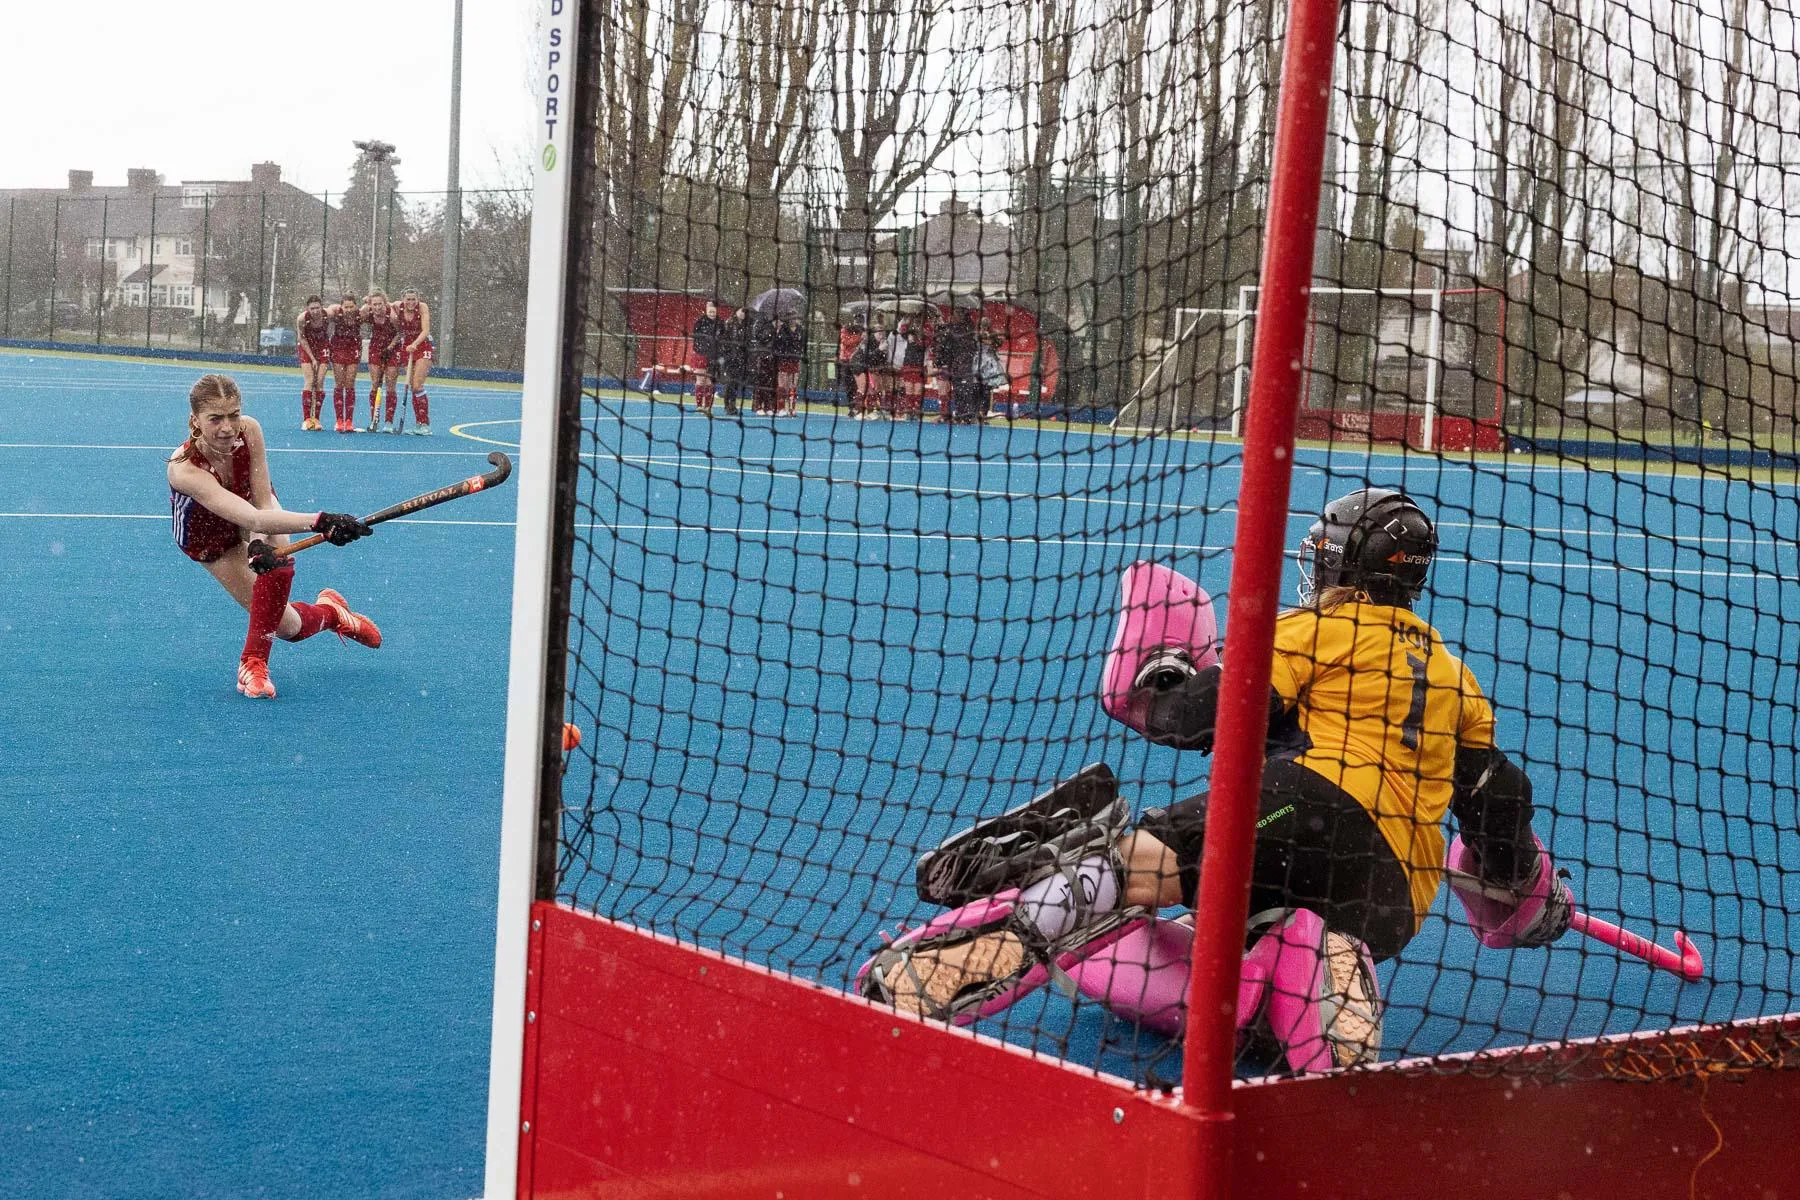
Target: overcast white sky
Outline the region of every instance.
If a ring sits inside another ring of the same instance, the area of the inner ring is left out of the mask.
[[[0,187],[61,187],[70,168],[94,170],[96,184],[123,184],[127,167],[153,167],[167,179],[247,179],[252,161],[279,161],[286,179],[313,192],[346,188],[357,140],[378,138],[397,145],[402,189],[442,191],[446,178],[453,0],[373,0],[369,3],[292,4],[268,0],[0,0],[0,39],[9,47],[0,81],[0,111],[8,114],[0,146]],[[535,5],[526,0],[465,0],[462,105],[462,179],[465,187],[496,180],[495,155],[511,162],[530,150],[534,131],[529,69]]]

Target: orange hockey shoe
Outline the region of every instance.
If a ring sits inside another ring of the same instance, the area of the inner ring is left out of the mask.
[[[326,588],[319,593],[316,603],[333,611],[337,621],[336,633],[341,637],[371,648],[379,648],[382,643],[381,633],[374,621],[368,617],[350,610],[344,597],[334,589]]]
[[[268,664],[265,659],[246,657],[241,659],[237,680],[237,690],[248,698],[276,698],[277,692],[268,674]]]

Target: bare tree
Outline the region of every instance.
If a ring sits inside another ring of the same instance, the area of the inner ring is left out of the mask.
[[[1077,0],[1027,0],[1021,7],[1025,43],[1020,53],[1000,56],[1004,86],[1017,112],[1018,184],[1012,208],[1021,260],[1016,267],[1019,291],[1031,304],[1040,304],[1045,272],[1047,212],[1055,202],[1054,173],[1059,162],[1071,82],[1071,67],[1079,29]]]
[[[729,18],[724,38],[728,85],[724,118],[718,127],[732,137],[731,155],[740,155],[745,204],[741,251],[750,287],[760,287],[776,281],[777,275],[796,276],[780,270],[782,222],[780,197],[785,183],[797,172],[812,131],[810,98],[825,0],[750,0]]]
[[[1144,352],[1152,308],[1162,308],[1162,297],[1152,295],[1166,271],[1171,245],[1169,218],[1178,202],[1175,177],[1191,163],[1191,143],[1177,134],[1192,127],[1200,103],[1189,81],[1194,71],[1189,33],[1196,15],[1187,0],[1116,0],[1100,13],[1107,36],[1102,39],[1103,86],[1113,120],[1121,180],[1118,285],[1123,357],[1117,385],[1126,393],[1135,394],[1149,368]]]
[[[1417,180],[1426,127],[1425,104],[1426,64],[1440,60],[1444,42],[1442,6],[1435,0],[1419,0],[1410,13],[1395,13],[1389,6],[1366,0],[1350,12],[1343,91],[1338,98],[1350,165],[1351,191],[1345,244],[1340,266],[1342,285],[1357,289],[1418,285],[1421,216],[1417,201]],[[1315,308],[1320,319],[1312,353],[1314,377],[1338,392],[1372,398],[1378,389],[1376,334],[1385,305],[1380,298],[1343,293]]]
[[[607,13],[612,35],[601,39],[599,159],[598,176],[601,235],[599,247],[603,278],[608,283],[634,283],[656,269],[657,220],[663,186],[675,162],[685,123],[691,120],[690,89],[707,4],[702,0],[610,0]]]
[[[1386,4],[1362,0],[1359,21],[1354,10],[1346,61],[1346,124],[1349,134],[1353,184],[1343,282],[1353,287],[1375,287],[1384,283],[1384,256],[1393,222],[1405,208],[1416,222],[1417,169],[1424,140],[1423,68],[1442,47],[1440,0],[1419,0],[1406,15],[1397,14]],[[1399,264],[1410,274],[1411,261]],[[1406,278],[1392,280],[1410,286]]]
[[[980,3],[955,0],[830,0],[825,17],[832,36],[822,39],[824,106],[829,118],[825,135],[834,141],[843,190],[839,226],[854,252],[872,260],[871,231],[895,211],[900,199],[926,176],[957,141],[971,132],[981,114],[981,91],[975,85],[988,31]]]
[[[1207,0],[1196,16],[1200,34],[1192,41],[1196,57],[1186,85],[1197,91],[1194,103],[1197,163],[1195,192],[1199,207],[1193,218],[1190,242],[1198,261],[1198,271],[1190,271],[1188,303],[1222,308],[1235,303],[1237,286],[1254,282],[1260,255],[1277,97],[1276,85],[1287,5],[1271,0]]]
[[[1529,126],[1521,101],[1529,86],[1529,32],[1515,10],[1502,6],[1493,22],[1478,21],[1472,29],[1476,75],[1473,92],[1478,116],[1476,147],[1489,164],[1474,177],[1479,206],[1485,217],[1485,227],[1477,236],[1477,273],[1485,285],[1505,290],[1519,256],[1528,224],[1520,197],[1529,178],[1522,139]]]
[[[1506,211],[1490,214],[1490,238],[1504,236],[1504,245],[1489,244],[1490,269],[1499,273],[1516,261],[1526,268],[1506,335],[1516,350],[1509,358],[1512,385],[1541,405],[1559,406],[1569,371],[1579,371],[1588,351],[1584,330],[1590,291],[1583,276],[1588,250],[1605,232],[1606,215],[1594,201],[1600,179],[1591,168],[1610,148],[1605,119],[1610,88],[1602,73],[1613,28],[1611,10],[1587,0],[1519,0],[1499,10],[1502,72],[1514,73],[1515,83],[1498,85],[1509,102],[1505,111],[1490,118],[1491,152],[1507,165],[1504,179],[1496,175],[1488,202]]]
[[[1136,205],[1145,226],[1137,255],[1141,317],[1136,334],[1149,357],[1131,395],[1136,425],[1184,424],[1195,414],[1216,415],[1220,397],[1229,395],[1234,326],[1177,317],[1176,309],[1233,307],[1241,285],[1255,283],[1267,199],[1278,68],[1286,6],[1271,0],[1191,0],[1148,19],[1131,20],[1122,40],[1127,48],[1142,41],[1150,61],[1122,66],[1124,76],[1157,93],[1135,112],[1121,113],[1115,124],[1143,132],[1125,136],[1140,147],[1136,163],[1126,162],[1126,174],[1144,181]],[[1080,134],[1070,140],[1084,145],[1090,135]]]
[[[1775,83],[1768,5],[1747,0],[1729,0],[1712,28],[1691,5],[1676,8],[1668,36],[1656,42],[1655,143],[1667,170],[1657,173],[1668,267],[1667,313],[1672,418],[1725,424],[1727,417],[1728,330],[1741,336],[1741,300],[1780,200],[1779,188],[1770,196],[1759,190],[1768,178],[1761,160],[1779,161],[1778,88]],[[1709,45],[1720,47],[1716,58],[1706,53]],[[1753,36],[1752,20],[1765,35]]]

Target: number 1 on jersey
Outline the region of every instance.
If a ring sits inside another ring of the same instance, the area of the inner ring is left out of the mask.
[[[1408,652],[1407,660],[1412,672],[1413,686],[1410,707],[1402,726],[1401,744],[1408,749],[1417,750],[1420,744],[1426,705],[1428,684],[1427,677],[1428,660],[1415,657]]]

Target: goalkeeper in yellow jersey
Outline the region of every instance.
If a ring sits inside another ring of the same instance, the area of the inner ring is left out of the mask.
[[[1373,963],[1396,956],[1419,929],[1447,864],[1482,882],[1481,891],[1457,889],[1476,933],[1489,947],[1546,945],[1568,929],[1573,899],[1532,829],[1531,781],[1494,744],[1494,714],[1471,673],[1412,606],[1422,593],[1436,547],[1435,527],[1417,503],[1395,490],[1368,487],[1330,502],[1301,545],[1302,603],[1276,621],[1266,766],[1260,796],[1239,1022],[1244,1036],[1271,1036],[1291,1069],[1306,1072],[1372,1060],[1380,1050],[1381,1002]],[[1191,924],[1157,918],[1158,910],[1194,904],[1204,833],[1206,794],[1143,815],[1133,828],[1111,772],[1097,764],[1028,803],[950,838],[918,864],[919,895],[952,910],[897,937],[859,973],[859,990],[910,1011],[963,1024],[999,1011],[1047,980],[1072,986],[1152,1028],[1175,1034],[1182,1025]],[[1220,675],[1210,601],[1196,585],[1163,567],[1139,562],[1126,574],[1123,611],[1102,687],[1106,712],[1160,745],[1211,753]],[[1445,814],[1454,815],[1461,835],[1446,847]]]

